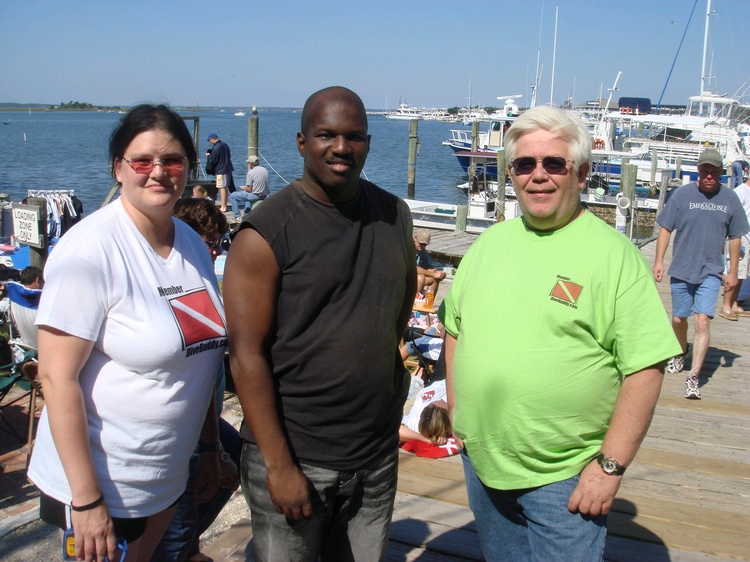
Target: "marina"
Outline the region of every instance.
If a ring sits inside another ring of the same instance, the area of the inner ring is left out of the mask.
[[[610,516],[605,560],[639,562],[712,562],[750,559],[750,530],[747,525],[747,507],[750,496],[750,376],[750,321],[726,322],[717,316],[711,324],[712,340],[701,378],[702,400],[694,401],[684,399],[681,375],[666,375],[651,427],[634,463],[628,470]],[[398,491],[387,560],[474,561],[483,560],[465,490],[459,458],[425,459],[401,452]],[[0,536],[0,555],[5,560],[28,560],[10,557],[24,545],[24,527],[17,528],[19,523],[34,525],[38,501],[37,494],[22,476],[25,465],[24,450],[10,450],[11,440],[4,436],[0,459],[4,471],[0,509]],[[204,539],[203,551],[218,561],[252,560],[249,513],[240,492],[234,493],[232,515],[219,530],[210,529]],[[435,231],[431,246],[451,253],[462,254],[476,236],[470,234]],[[235,397],[227,394],[224,417],[237,426],[242,417]],[[657,284],[665,309],[669,309],[669,284]],[[645,257],[653,262],[654,242],[641,249]],[[440,301],[451,284],[447,279],[441,286],[437,297]],[[60,548],[56,532],[43,539]]]
[[[674,189],[696,177],[698,155],[706,146],[719,149],[729,174],[733,161],[750,160],[750,82],[744,50],[750,2],[733,0],[643,0],[617,5],[585,0],[560,9],[543,1],[508,5],[484,1],[458,12],[454,7],[405,3],[353,4],[350,10],[324,3],[240,3],[174,7],[155,5],[110,13],[87,1],[47,10],[26,2],[5,11],[5,57],[0,132],[0,264],[19,269],[39,255],[27,245],[37,217],[16,216],[9,203],[64,195],[81,202],[86,217],[117,195],[107,154],[110,133],[127,108],[142,102],[168,103],[188,121],[200,160],[193,182],[216,194],[215,178],[204,170],[207,132],[216,131],[232,152],[235,185],[245,184],[246,158],[255,154],[270,174],[271,195],[302,174],[303,162],[296,145],[304,99],[315,90],[342,80],[365,100],[372,138],[363,177],[408,203],[415,227],[430,228],[429,255],[448,274],[434,294],[436,306],[444,299],[468,249],[487,227],[522,214],[512,186],[505,182],[503,136],[527,107],[550,104],[578,112],[590,131],[594,162],[580,200],[587,209],[630,238],[649,262],[654,262],[654,217]],[[708,562],[750,559],[750,318],[722,319],[717,301],[709,351],[700,376],[701,400],[684,399],[684,373],[666,376],[650,430],[626,474],[609,517],[605,561]],[[400,450],[398,487],[386,561],[484,561],[459,456],[428,460]],[[44,390],[19,365],[4,372],[0,404],[0,561],[60,560],[58,529],[39,520],[39,492],[26,476],[35,427],[44,404]],[[216,561],[254,560],[251,514],[239,489],[201,539],[201,551]],[[229,373],[222,418],[238,428],[243,416]],[[656,285],[666,314],[671,310],[670,286],[668,280]],[[161,153],[150,165],[170,166],[177,160]],[[703,68],[696,68],[701,45],[690,24],[703,35]],[[206,239],[210,247],[229,247],[230,239]],[[216,261],[215,271],[223,283],[224,254]],[[605,82],[616,70],[619,76],[604,95]],[[509,263],[501,248],[496,260]],[[471,31],[458,22],[473,21]],[[693,320],[687,337],[694,341]]]

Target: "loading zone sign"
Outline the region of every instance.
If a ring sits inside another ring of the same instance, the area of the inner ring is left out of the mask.
[[[44,238],[40,227],[41,213],[42,209],[38,206],[15,203],[12,203],[12,211],[14,230],[14,236],[18,242],[37,248],[44,248]]]

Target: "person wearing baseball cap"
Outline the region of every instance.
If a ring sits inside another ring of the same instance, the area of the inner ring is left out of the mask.
[[[445,270],[437,270],[426,249],[431,239],[431,234],[429,230],[422,228],[414,230],[414,240],[416,252],[417,282],[417,292],[421,293],[430,287],[436,295],[439,284],[446,276]]]
[[[229,195],[229,201],[234,215],[233,222],[239,222],[242,208],[245,207],[245,214],[251,210],[254,203],[265,199],[270,194],[270,184],[268,171],[263,167],[259,165],[259,161],[257,155],[250,155],[246,161],[249,165],[249,169],[246,176],[246,185],[239,186],[239,189]]]
[[[210,132],[206,140],[212,145],[212,149],[206,152],[207,162],[207,169],[213,169],[216,176],[216,186],[219,192],[220,200],[220,210],[224,213],[227,209],[228,192],[231,193],[235,192],[235,186],[232,173],[234,169],[231,159],[231,152],[229,146],[221,141],[216,132]]]
[[[710,338],[710,321],[713,317],[720,288],[724,286],[725,292],[732,292],[738,284],[738,269],[742,237],[750,232],[750,224],[738,196],[720,181],[724,168],[723,158],[717,150],[707,147],[700,155],[698,161],[699,181],[686,184],[677,189],[656,219],[661,228],[657,240],[653,270],[656,281],[661,283],[665,272],[663,260],[673,231],[677,231],[669,271],[672,300],[672,327],[684,353],[669,360],[665,371],[674,375],[684,369],[686,359],[692,354],[691,369],[685,383],[685,398],[700,399],[699,380],[700,371],[708,350]],[[695,333],[693,346],[687,342],[688,317],[694,314]],[[739,317],[733,310],[719,312],[721,317],[736,322]],[[725,273],[724,248],[728,238],[729,265]]]

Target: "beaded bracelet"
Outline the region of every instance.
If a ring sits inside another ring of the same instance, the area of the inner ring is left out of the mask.
[[[99,498],[88,504],[81,506],[75,506],[71,503],[70,507],[74,511],[78,512],[82,512],[90,510],[96,508],[104,502],[104,497],[103,492],[101,492]]]

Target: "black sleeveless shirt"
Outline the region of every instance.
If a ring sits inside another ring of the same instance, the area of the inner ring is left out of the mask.
[[[407,277],[415,263],[409,260],[412,224],[408,206],[399,198],[362,179],[358,195],[351,203],[340,205],[323,204],[309,197],[296,181],[271,196],[250,214],[242,226],[254,228],[269,243],[280,269],[276,324],[270,348],[270,363],[275,382],[280,415],[294,456],[303,462],[335,470],[353,470],[395,449],[409,379],[398,354],[397,321],[404,301]],[[240,435],[252,442],[252,436],[244,423]]]

